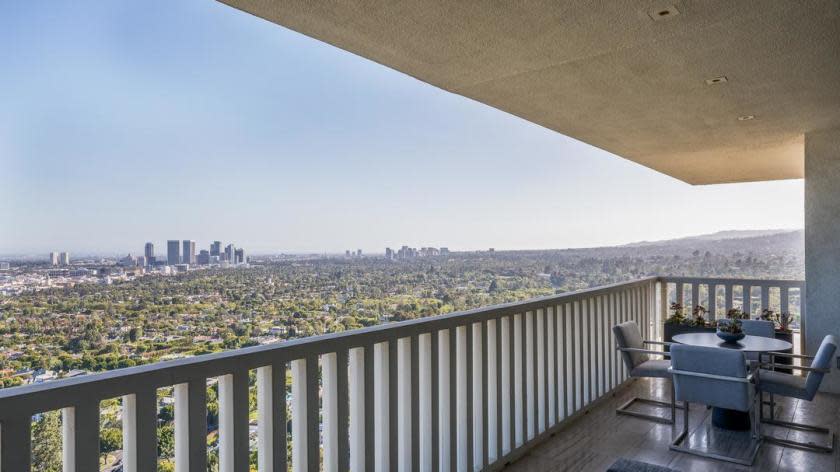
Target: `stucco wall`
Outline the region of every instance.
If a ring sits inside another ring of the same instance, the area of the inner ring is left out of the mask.
[[[807,298],[805,331],[808,354],[814,355],[825,334],[840,335],[840,127],[829,130],[807,133],[805,137],[805,224],[806,294]],[[840,373],[835,371],[825,378],[822,390],[840,393]]]

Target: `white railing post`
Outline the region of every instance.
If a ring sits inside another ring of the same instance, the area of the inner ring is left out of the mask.
[[[322,390],[323,420],[323,467],[326,472],[338,472],[338,423],[337,400],[338,392],[336,383],[337,381],[337,360],[335,352],[321,356],[323,385]]]
[[[499,326],[501,330],[501,359],[500,378],[502,383],[501,396],[500,400],[502,403],[502,453],[506,454],[512,450],[514,439],[511,434],[511,411],[513,399],[510,394],[510,390],[509,386],[512,385],[511,358],[510,359],[512,337],[511,322],[512,316],[500,319]]]
[[[274,404],[272,394],[272,378],[273,374],[271,365],[257,368],[256,373],[258,433],[258,471],[273,471],[274,467],[273,461],[274,457],[273,450],[273,430],[275,426],[273,423],[273,413]],[[280,408],[285,407],[285,402],[277,407]]]
[[[293,472],[305,472],[308,470],[307,463],[307,413],[306,409],[307,405],[306,388],[306,359],[299,359],[291,362],[292,380],[292,466]],[[317,428],[313,433],[317,435]]]
[[[411,338],[402,338],[397,341],[398,358],[396,360],[398,367],[398,399],[397,403],[398,419],[398,437],[391,440],[397,440],[398,456],[398,470],[403,471],[411,469],[412,455],[417,452],[411,450],[411,391],[418,387],[411,384]]]
[[[514,410],[515,432],[514,440],[512,442],[512,450],[525,442],[525,431],[523,427],[524,393],[524,388],[525,377],[522,367],[523,363],[522,358],[524,334],[522,331],[522,320],[525,314],[517,314],[512,317],[513,323],[512,336],[514,356],[513,370],[512,375],[515,388],[513,406]]]
[[[488,333],[487,359],[483,361],[488,364],[488,371],[487,398],[488,402],[487,406],[488,432],[488,459],[490,463],[494,462],[498,457],[498,442],[499,440],[497,426],[499,420],[498,415],[498,404],[497,389],[499,381],[499,370],[501,366],[497,364],[497,351],[499,348],[496,343],[497,337],[496,333],[500,328],[498,320],[490,320],[488,323]]]
[[[122,396],[121,414],[122,418],[122,445],[123,457],[122,461],[123,467],[123,472],[137,472],[137,440],[136,401],[136,395],[131,394]]]
[[[466,326],[471,331],[472,339],[472,380],[472,409],[469,413],[472,417],[472,427],[473,435],[472,443],[473,465],[479,469],[483,468],[483,444],[484,440],[483,433],[483,416],[482,411],[484,407],[483,400],[482,363],[487,361],[482,356],[482,327],[481,323],[472,323]]]
[[[75,407],[67,407],[61,409],[62,423],[62,468],[63,472],[75,472],[76,457],[75,424]]]
[[[189,472],[189,406],[188,383],[174,385],[174,438],[175,472]]]
[[[389,451],[390,440],[389,433],[389,373],[388,366],[389,360],[388,343],[379,343],[374,346],[375,353],[374,366],[375,375],[374,392],[374,399],[375,409],[374,413],[375,429],[375,470],[382,472],[390,470],[389,465],[390,456]]]
[[[418,380],[420,384],[414,388],[419,388],[419,399],[418,403],[419,409],[419,451],[415,451],[415,454],[419,452],[420,471],[432,470],[432,427],[431,423],[432,415],[437,413],[432,411],[431,396],[432,375],[436,375],[436,370],[431,367],[431,337],[437,333],[422,334],[417,337],[419,344],[418,348],[419,357],[418,361],[419,371]]]
[[[219,472],[234,472],[234,407],[233,374],[218,376],[218,427]]]
[[[365,396],[365,388],[373,388],[372,379],[364,379],[364,348],[354,348],[349,351],[349,374],[348,378],[349,388],[349,409],[350,421],[349,425],[350,443],[350,464],[351,470],[365,470],[365,406],[364,402]]]

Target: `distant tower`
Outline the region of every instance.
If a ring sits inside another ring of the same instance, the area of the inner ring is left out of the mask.
[[[237,248],[234,253],[235,255],[234,259],[236,264],[241,264],[245,262],[245,253],[243,248]]]
[[[50,262],[52,266],[58,266],[59,264],[59,254],[56,252],[50,252]]]
[[[191,240],[182,240],[182,263],[187,264],[196,264],[195,241]]]
[[[59,261],[60,265],[70,265],[70,259],[69,252],[61,252],[59,255]]]
[[[213,241],[210,246],[210,256],[220,256],[221,252],[221,241]]]
[[[181,263],[180,250],[180,241],[176,240],[167,240],[167,261],[168,265],[175,265]]]
[[[225,247],[224,255],[225,253],[225,258],[229,263],[234,264],[235,262],[235,248],[234,244],[230,244]]]
[[[154,244],[151,242],[146,242],[148,243],[145,243],[144,251],[144,255],[148,261],[155,257],[154,256]]]

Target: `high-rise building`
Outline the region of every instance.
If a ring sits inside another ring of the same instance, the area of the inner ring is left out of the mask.
[[[245,262],[245,253],[243,248],[237,248],[234,253],[235,255],[234,259],[234,263],[239,264],[241,264]]]
[[[394,251],[390,248],[386,248],[385,251],[385,255],[386,259],[391,260],[394,258]]]
[[[62,265],[70,265],[70,259],[69,252],[61,252],[59,255],[59,264]]]
[[[213,241],[210,246],[210,256],[220,256],[221,252],[221,241]]]
[[[10,268],[10,263],[8,262],[0,262],[0,270],[9,270]]]
[[[145,243],[144,251],[144,255],[147,260],[151,260],[155,256],[154,251],[154,245],[152,242],[149,242]]]
[[[59,264],[59,254],[56,252],[50,252],[50,262],[52,266],[58,266]]]
[[[134,257],[129,254],[127,256],[121,259],[120,260],[118,264],[123,267],[132,267],[136,265],[136,261]]]
[[[167,261],[168,265],[173,265],[180,264],[181,260],[180,251],[180,241],[176,240],[167,240]]]
[[[182,240],[182,263],[187,264],[196,264],[195,241],[191,240]]]
[[[225,247],[224,256],[225,254],[225,260],[232,264],[236,263],[235,262],[235,248],[234,244],[230,244]]]
[[[198,254],[196,259],[198,264],[201,265],[209,265],[210,263],[211,258],[210,253],[208,250],[200,250],[199,254]]]

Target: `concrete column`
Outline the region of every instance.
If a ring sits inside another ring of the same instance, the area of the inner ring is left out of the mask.
[[[828,334],[840,335],[840,128],[830,130],[807,133],[805,137],[805,225],[806,315],[804,326],[807,354],[814,355],[823,337]],[[840,373],[836,371],[824,378],[822,390],[840,393]]]

